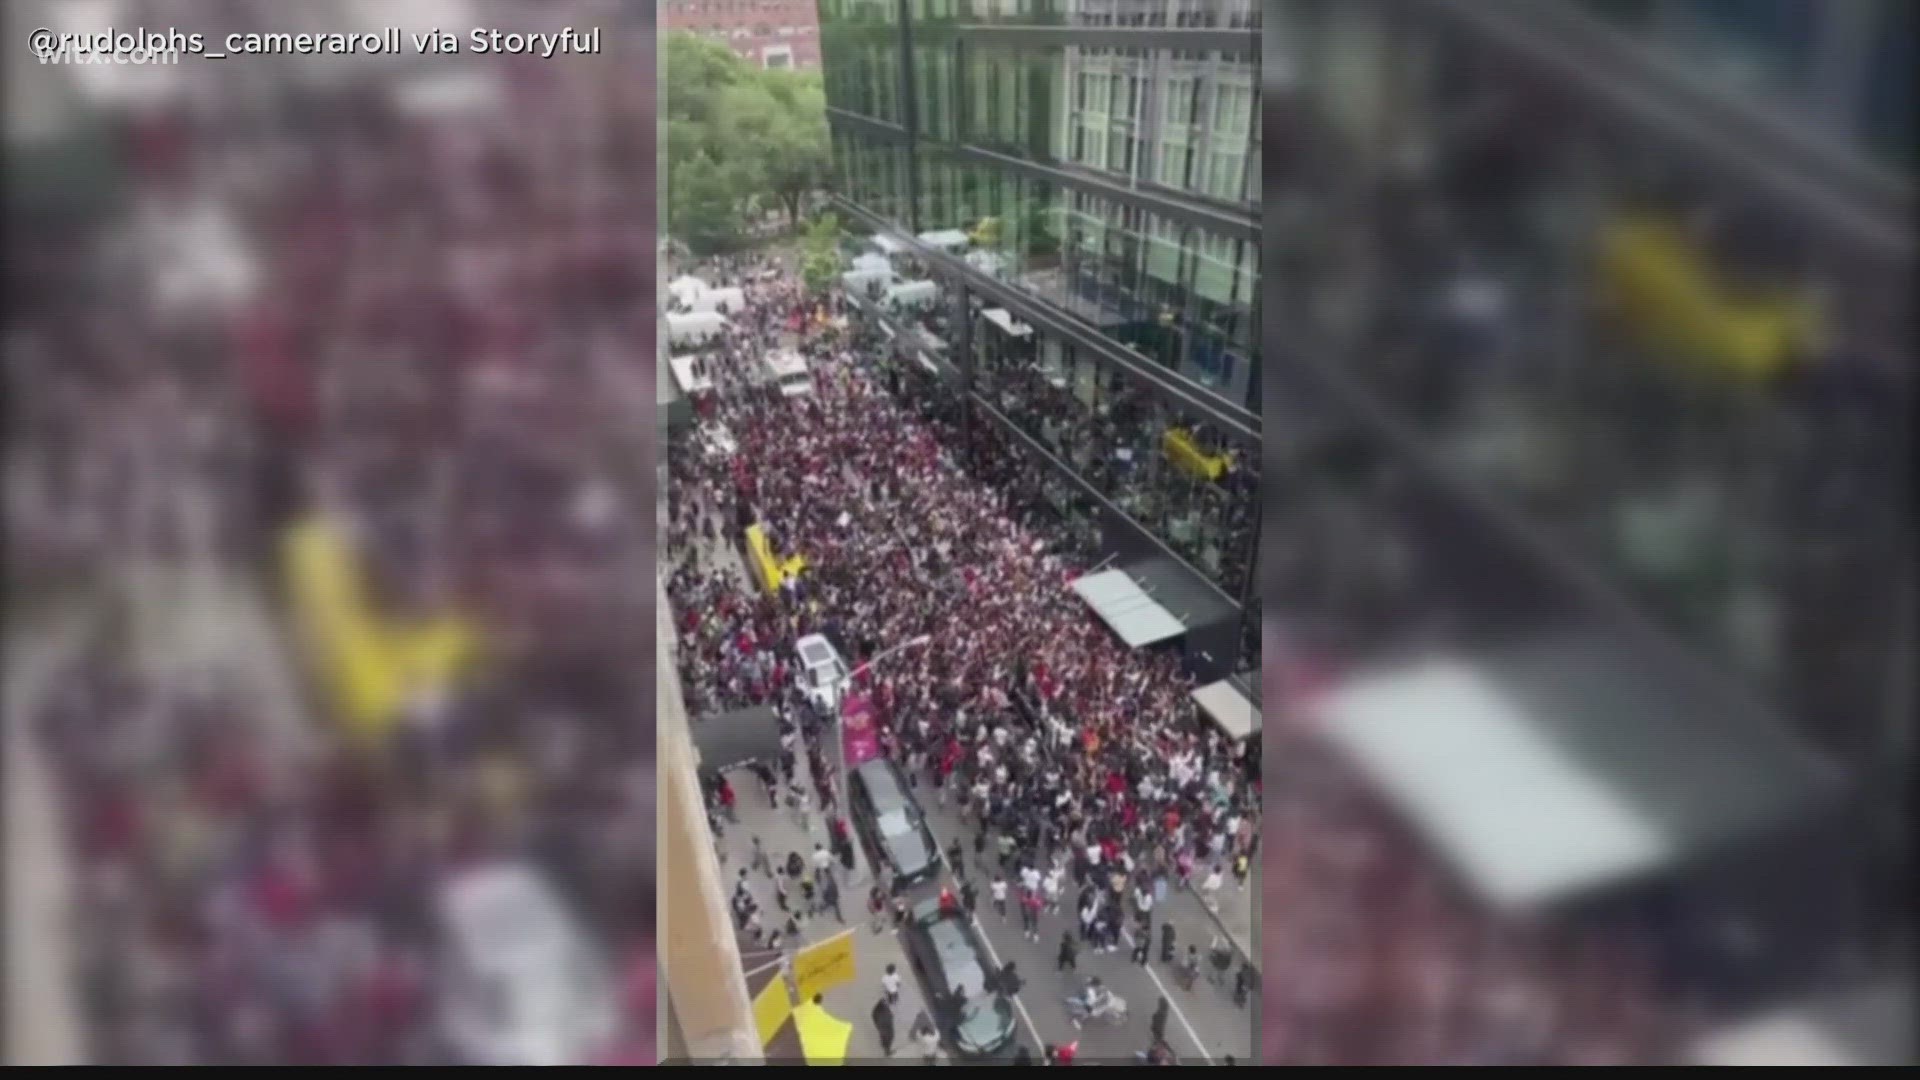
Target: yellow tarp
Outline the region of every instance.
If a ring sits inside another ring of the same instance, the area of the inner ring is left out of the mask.
[[[793,1009],[792,1017],[808,1066],[844,1065],[853,1027],[851,1023],[838,1019],[807,999]]]
[[[1810,298],[1791,288],[1776,289],[1771,295],[1744,298],[1729,295],[1704,257],[1674,223],[1654,215],[1625,215],[1609,226],[1602,237],[1599,281],[1608,301],[1631,328],[1651,345],[1754,380],[1777,376],[1808,345],[1817,326],[1817,311]]]
[[[797,951],[793,963],[796,989],[802,1002],[810,1002],[815,995],[852,981],[855,977],[854,931],[850,930]]]
[[[752,573],[761,586],[769,593],[777,592],[784,580],[791,577],[797,577],[807,565],[803,556],[797,554],[782,559],[773,551],[763,528],[757,524],[748,526],[745,533]]]
[[[283,564],[287,585],[315,670],[341,722],[355,739],[376,740],[390,734],[405,705],[416,693],[452,683],[473,659],[478,649],[477,633],[465,619],[450,614],[404,624],[387,620],[375,611],[355,551],[338,528],[317,516],[293,525],[284,541]]]
[[[1197,478],[1212,481],[1224,474],[1228,465],[1228,458],[1223,455],[1210,455],[1202,452],[1185,430],[1171,427],[1163,434],[1163,451],[1171,461]]]
[[[763,1048],[769,1045],[793,1013],[794,1007],[785,979],[776,975],[752,1002],[757,1031]]]

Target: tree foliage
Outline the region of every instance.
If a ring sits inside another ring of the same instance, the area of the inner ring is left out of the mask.
[[[798,226],[806,196],[820,185],[830,164],[824,93],[817,73],[757,69],[723,45],[686,33],[673,33],[666,39],[666,152],[668,231],[698,255],[724,251],[745,241],[745,225],[773,207],[781,210]]]
[[[802,238],[801,276],[806,286],[813,293],[824,293],[839,275],[843,264],[840,248],[841,229],[836,215],[829,213],[818,216],[808,224]]]

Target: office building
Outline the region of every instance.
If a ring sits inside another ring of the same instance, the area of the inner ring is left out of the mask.
[[[767,69],[813,69],[819,67],[820,57],[817,15],[814,0],[665,0],[661,25],[668,31],[687,31],[722,42],[751,63]]]
[[[910,372],[933,371],[926,392],[950,397],[978,430],[1029,458],[1058,509],[1186,627],[1177,646],[1202,679],[1257,668],[1259,625],[1254,591],[1261,459],[1259,6],[1251,0],[822,0],[821,36],[837,195],[844,222],[865,233],[910,276],[930,274],[940,290],[936,309],[889,327]]]

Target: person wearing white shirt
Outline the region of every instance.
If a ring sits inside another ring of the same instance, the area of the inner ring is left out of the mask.
[[[1214,864],[1201,886],[1203,901],[1210,911],[1218,911],[1217,894],[1223,883],[1223,876],[1219,864]]]
[[[1020,874],[1023,888],[1030,892],[1039,891],[1041,884],[1042,876],[1039,870],[1030,864],[1021,866]]]
[[[1085,856],[1091,866],[1096,868],[1101,865],[1103,853],[1099,844],[1095,843],[1089,843],[1085,850]]]

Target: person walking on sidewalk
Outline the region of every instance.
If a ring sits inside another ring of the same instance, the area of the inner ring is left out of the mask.
[[[756,835],[751,837],[751,846],[750,869],[766,873],[769,877],[773,876],[770,861],[765,851],[760,837]]]
[[[831,910],[838,922],[844,924],[845,920],[840,904],[840,893],[837,884],[831,876],[823,878],[823,884],[821,888],[822,904],[825,909]]]
[[[881,980],[886,1000],[891,1004],[898,1004],[901,992],[902,979],[897,970],[897,965],[889,963],[886,967]]]
[[[875,934],[883,933],[885,926],[886,897],[880,886],[876,885],[870,889],[868,901],[870,931]]]
[[[1201,888],[1203,903],[1210,912],[1218,913],[1218,902],[1217,895],[1223,884],[1223,878],[1222,869],[1219,864],[1214,864],[1209,873],[1202,883]]]
[[[1056,970],[1061,972],[1070,971],[1077,971],[1077,945],[1070,930],[1063,932],[1057,955]]]
[[[1170,1013],[1171,1004],[1168,998],[1162,994],[1150,1019],[1150,1029],[1154,1043],[1164,1043],[1166,1039],[1166,1029]]]
[[[722,775],[717,792],[718,800],[723,813],[729,823],[738,824],[738,818],[736,806],[737,795],[729,780]]]
[[[1007,895],[1008,885],[1003,872],[997,871],[990,883],[990,891],[994,907],[999,918],[1004,922],[1007,916]]]
[[[923,1056],[924,1064],[931,1066],[937,1063],[940,1042],[938,1033],[930,1017],[923,1009],[916,1018],[912,1034],[917,1047]]]
[[[895,1035],[895,1018],[887,999],[883,997],[874,1006],[871,1013],[884,1055],[888,1057],[893,1056],[893,1047]]]
[[[954,875],[958,878],[965,880],[964,851],[957,837],[949,846],[946,854]]]

